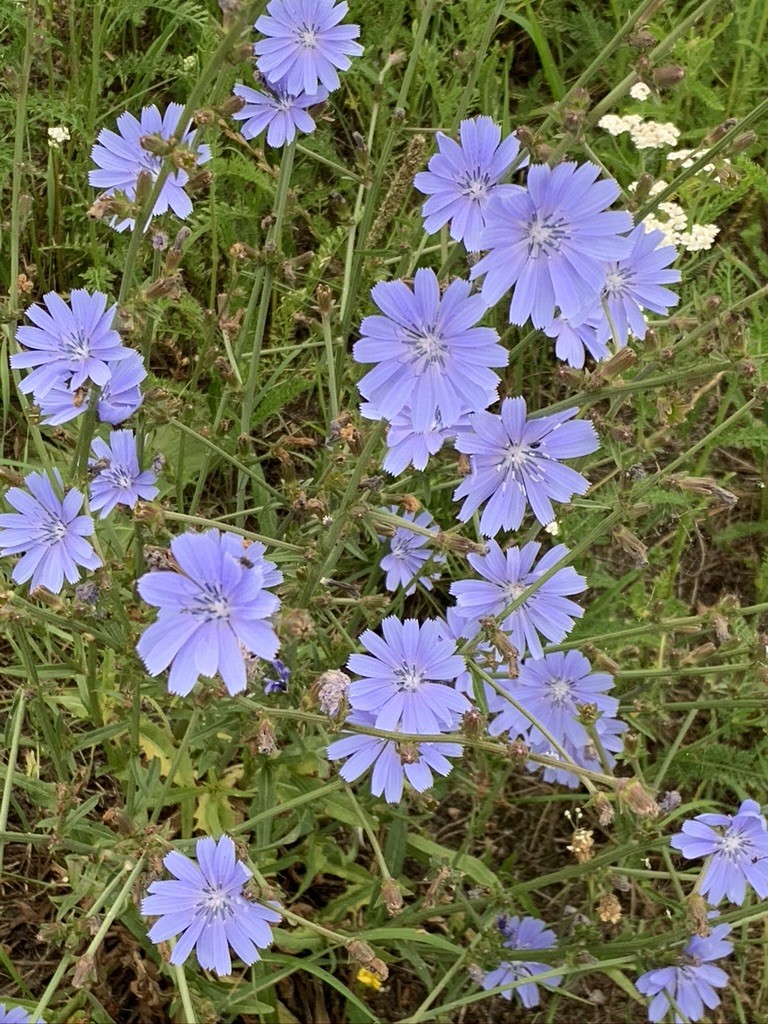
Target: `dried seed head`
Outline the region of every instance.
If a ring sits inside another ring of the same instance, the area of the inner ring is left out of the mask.
[[[617,779],[615,783],[615,789],[621,803],[625,805],[636,814],[642,817],[657,818],[660,812],[659,805],[638,779]]]
[[[572,852],[577,863],[584,863],[592,859],[594,855],[594,846],[593,831],[579,827],[573,833],[571,844],[566,847],[571,852]]]
[[[393,879],[389,877],[382,887],[381,893],[381,897],[390,916],[395,916],[400,913],[403,907],[403,899],[401,886]]]
[[[601,922],[612,924],[617,924],[621,921],[622,915],[622,910],[619,901],[615,895],[611,894],[603,894],[600,898],[598,904],[598,915]]]

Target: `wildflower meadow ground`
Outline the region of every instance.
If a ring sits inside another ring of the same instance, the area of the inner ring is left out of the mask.
[[[391,0],[29,0],[0,2],[0,400],[0,1023],[93,1024],[607,1024],[768,1023],[768,555],[768,315],[765,55],[768,20],[759,0]]]

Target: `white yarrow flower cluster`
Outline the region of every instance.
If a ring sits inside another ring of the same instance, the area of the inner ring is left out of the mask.
[[[630,136],[637,149],[656,149],[677,144],[680,136],[680,130],[671,122],[663,123],[651,120],[647,120],[630,129]]]
[[[51,148],[60,148],[61,144],[70,139],[70,130],[65,126],[56,126],[48,128],[47,132],[48,136],[48,143]]]
[[[641,115],[633,114],[622,116],[607,114],[598,121],[598,125],[615,137],[628,132],[637,149],[661,148],[676,145],[680,136],[680,130],[670,122],[663,123],[652,120],[644,120]]]
[[[714,224],[703,225],[697,224],[693,224],[688,231],[680,233],[679,238],[679,244],[689,251],[693,252],[696,251],[707,250],[711,248],[720,229]]]
[[[630,97],[641,102],[646,100],[651,94],[651,88],[643,82],[638,82],[634,85],[633,85],[629,92]]]
[[[688,224],[688,216],[677,202],[662,202],[654,214],[649,214],[642,222],[646,231],[661,230],[667,244],[679,246],[691,252],[699,251],[711,248],[720,229],[715,225]]]
[[[598,126],[609,132],[613,136],[617,136],[629,132],[641,124],[643,119],[640,115],[631,114],[622,117],[614,114],[605,114],[598,122]]]

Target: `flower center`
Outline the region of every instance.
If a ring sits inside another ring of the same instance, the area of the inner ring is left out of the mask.
[[[196,597],[191,611],[195,614],[202,615],[206,621],[227,621],[231,615],[231,606],[229,601],[222,591],[221,587],[216,584],[204,584],[204,592]]]
[[[396,558],[403,559],[409,556],[411,552],[411,537],[403,537],[405,538],[393,539],[391,546],[391,554]]]
[[[83,361],[90,357],[90,352],[89,339],[83,331],[78,331],[74,334],[63,339],[63,344],[64,350],[71,360]]]
[[[197,905],[197,913],[205,917],[207,924],[212,924],[217,918],[223,920],[231,916],[232,912],[232,897],[225,889],[210,884],[203,889],[204,896]]]
[[[744,853],[745,841],[745,836],[730,829],[722,836],[720,843],[720,848],[723,853],[730,857],[737,857]]]
[[[317,30],[315,26],[306,25],[299,28],[296,37],[300,46],[308,50],[314,50],[317,46]]]
[[[510,443],[506,448],[498,469],[503,472],[511,472],[515,474],[526,468],[531,468],[533,461],[533,456],[530,449],[530,446],[524,443]]]
[[[448,351],[448,347],[436,326],[424,326],[419,333],[407,332],[409,341],[413,352],[412,362],[419,362],[424,361],[429,364],[435,364],[444,367]]]
[[[604,293],[608,296],[619,296],[627,293],[629,289],[631,281],[631,271],[615,267],[607,272]]]
[[[556,215],[542,216],[537,212],[528,225],[528,254],[530,258],[544,257],[549,258],[559,252],[563,241],[567,233],[565,229],[566,223],[565,219]]]
[[[469,200],[478,204],[483,204],[488,197],[491,186],[489,175],[482,172],[479,168],[475,168],[471,171],[468,171],[458,179],[460,194]]]
[[[127,490],[133,487],[133,477],[125,467],[111,465],[108,469],[104,470],[104,476],[109,482],[113,486],[123,490]]]
[[[423,676],[414,664],[409,665],[407,664],[401,668],[396,670],[394,674],[396,687],[399,692],[412,693],[418,691],[424,682]]]
[[[47,520],[42,527],[42,539],[47,545],[52,546],[60,543],[67,535],[67,526],[59,517],[50,514]]]
[[[560,705],[570,698],[572,689],[570,682],[559,677],[555,677],[549,681],[550,692],[550,696],[553,703]]]
[[[509,601],[515,600],[523,593],[526,588],[525,585],[517,581],[508,581],[503,587],[503,591],[505,598]]]

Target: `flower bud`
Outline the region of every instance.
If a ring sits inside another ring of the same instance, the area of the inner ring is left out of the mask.
[[[667,65],[655,69],[652,73],[653,81],[657,88],[662,89],[666,89],[674,87],[677,83],[681,81],[685,75],[685,69],[676,65]]]
[[[164,157],[173,152],[175,141],[173,138],[165,139],[161,136],[156,134],[145,135],[140,137],[139,142],[142,149],[154,155]]]

